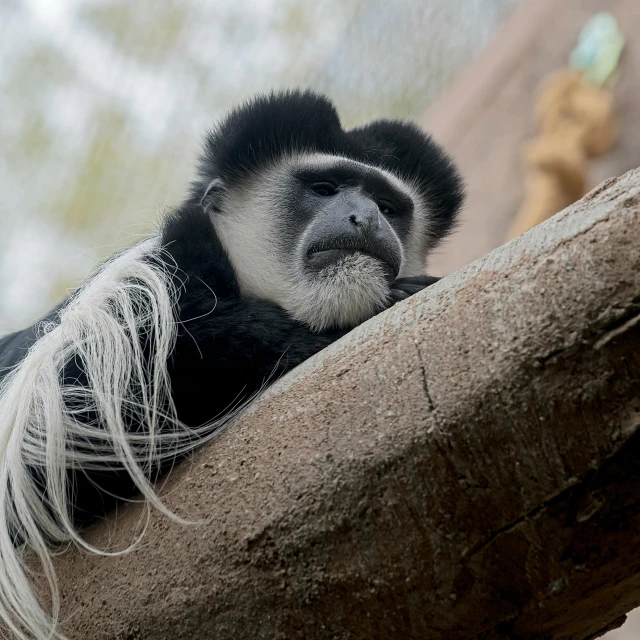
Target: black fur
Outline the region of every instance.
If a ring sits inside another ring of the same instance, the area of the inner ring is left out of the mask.
[[[177,265],[176,277],[180,288],[178,341],[169,363],[172,392],[180,421],[194,427],[221,416],[240,401],[344,335],[347,330],[332,330],[318,335],[273,303],[241,296],[233,268],[201,202],[207,187],[216,177],[232,188],[275,158],[298,151],[331,153],[386,169],[416,185],[435,219],[435,232],[440,238],[451,229],[462,200],[462,185],[454,166],[440,148],[415,126],[400,122],[380,121],[346,132],[341,126],[335,107],[325,98],[311,92],[294,91],[260,97],[231,112],[207,138],[197,180],[187,201],[166,219],[161,235],[171,269]],[[77,487],[72,516],[78,524],[113,507],[115,496],[128,497],[134,490],[134,484],[124,473],[73,473],[73,484]],[[37,336],[34,326],[0,340],[0,370],[17,365]],[[391,290],[392,304],[435,282],[434,277],[398,278]],[[81,364],[71,362],[63,374],[64,381],[75,382],[83,378]]]
[[[237,399],[247,398],[269,380],[273,380],[334,341],[347,331],[336,330],[319,335],[313,333],[304,325],[294,320],[281,308],[267,301],[245,298],[241,296],[230,264],[207,216],[198,207],[188,206],[182,208],[167,222],[162,241],[180,270],[176,276],[185,284],[179,304],[180,331],[170,366],[173,396],[180,419],[190,426],[196,426],[224,414]]]
[[[452,161],[434,141],[414,124],[400,121],[381,120],[347,131],[342,128],[335,106],[325,97],[310,91],[289,91],[256,98],[231,112],[206,138],[199,170],[200,180],[193,185],[193,195],[199,202],[205,189],[214,178],[220,177],[228,184],[233,185],[270,160],[296,152],[314,152],[335,154],[389,170],[402,179],[415,184],[432,216],[432,232],[436,241],[451,231],[464,197],[463,183]]]
[[[353,130],[348,134],[362,149],[359,159],[391,171],[402,179],[415,184],[430,213],[431,230],[434,235],[431,244],[435,244],[452,230],[464,196],[462,181],[452,161],[435,142],[415,125],[407,122],[381,120]]]

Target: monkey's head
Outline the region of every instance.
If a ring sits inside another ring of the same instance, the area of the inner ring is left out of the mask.
[[[274,301],[317,332],[332,327],[351,328],[388,306],[390,287],[395,278],[424,274],[426,253],[451,230],[464,196],[458,172],[440,147],[417,127],[404,122],[380,120],[360,128],[344,131],[333,104],[316,93],[294,91],[262,96],[231,112],[207,137],[193,196],[208,214],[235,271],[242,294]]]

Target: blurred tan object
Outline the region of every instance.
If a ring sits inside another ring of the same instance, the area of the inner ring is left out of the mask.
[[[640,33],[640,12],[636,0],[529,0],[519,5],[501,27],[494,40],[468,67],[456,75],[441,96],[424,115],[422,124],[452,155],[466,180],[468,197],[458,232],[429,260],[429,271],[435,275],[448,274],[481,257],[504,242],[506,234],[526,195],[522,154],[524,145],[538,134],[532,114],[536,90],[549,72],[566,68],[584,25],[599,12],[609,12],[627,35],[622,55],[607,88],[613,92],[620,135],[613,152],[591,159],[587,164],[586,182],[589,188],[611,177],[619,176],[640,165],[640,94],[637,87],[640,74],[640,38],[632,36]]]
[[[606,85],[617,76],[619,60],[625,45],[625,39],[613,14],[602,10],[588,20],[580,33],[577,46],[570,55],[570,70],[559,71],[541,82],[535,105],[535,118],[539,135],[524,146],[525,188],[524,200],[508,233],[508,239],[518,236],[581,198],[587,191],[587,161],[611,150],[617,141],[618,131],[614,108],[614,97]]]
[[[580,72],[573,70],[564,70],[554,74],[542,82],[535,108],[535,117],[539,135],[525,145],[523,153],[525,168],[525,198],[508,233],[509,238],[516,237],[560,211],[582,197],[587,192],[586,171],[588,160],[603,154],[612,149],[617,139],[618,131],[615,115],[613,94],[608,89],[596,88],[584,80]]]

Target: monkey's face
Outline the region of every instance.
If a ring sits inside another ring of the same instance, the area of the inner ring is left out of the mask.
[[[291,215],[290,226],[301,230],[301,237],[295,239],[299,265],[308,275],[326,278],[328,273],[342,269],[349,272],[354,257],[361,255],[369,257],[378,270],[382,269],[391,283],[399,274],[404,260],[403,244],[408,240],[414,208],[413,200],[403,187],[378,170],[353,161],[315,156],[300,159],[296,167],[290,169],[288,209]]]
[[[412,188],[390,173],[350,159],[318,154],[307,154],[287,158],[238,189],[231,188],[224,198],[223,210],[212,214],[213,223],[233,265],[243,294],[270,300],[285,308],[296,318],[318,331],[334,327],[350,328],[376,314],[388,304],[391,283],[399,276],[417,275],[423,272],[428,218]]]

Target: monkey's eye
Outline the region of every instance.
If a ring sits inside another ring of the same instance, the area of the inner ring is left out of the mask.
[[[382,214],[386,216],[392,216],[396,215],[397,211],[390,205],[386,203],[380,203],[379,205],[379,209]]]
[[[316,195],[323,196],[331,196],[337,194],[337,188],[332,183],[326,182],[317,182],[312,185],[312,190]]]

